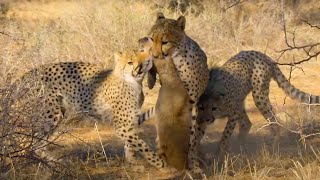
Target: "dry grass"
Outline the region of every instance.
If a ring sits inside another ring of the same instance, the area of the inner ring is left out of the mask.
[[[148,31],[153,23],[155,14],[160,9],[154,9],[151,1],[113,0],[106,1],[98,0],[67,1],[63,0],[23,1],[15,0],[10,2],[5,12],[0,13],[0,45],[0,79],[1,89],[7,88],[9,74],[14,80],[30,69],[46,63],[68,61],[86,61],[110,68],[113,64],[113,53],[129,47],[136,47],[138,39],[147,35]],[[276,59],[281,55],[275,51],[286,48],[281,20],[284,11],[289,32],[295,30],[296,42],[300,44],[319,42],[320,38],[320,31],[303,23],[298,19],[303,18],[315,24],[319,19],[319,3],[314,0],[302,1],[297,5],[288,0],[282,4],[278,0],[264,1],[251,0],[224,12],[221,7],[227,7],[231,4],[205,0],[204,4],[205,10],[199,16],[187,15],[187,34],[197,41],[207,54],[209,66],[220,65],[232,56],[242,50],[256,50],[264,52]],[[202,150],[207,155],[203,159],[207,179],[319,179],[320,163],[319,141],[316,136],[308,138],[305,147],[301,145],[300,137],[284,130],[281,143],[278,149],[274,150],[268,144],[270,137],[264,129],[255,131],[266,123],[256,110],[250,97],[247,104],[250,118],[254,123],[246,145],[241,148],[232,140],[232,152],[222,166],[212,161],[212,157],[226,121],[219,121],[209,128],[206,137],[203,141]],[[124,163],[122,144],[113,132],[111,125],[104,125],[98,124],[99,135],[94,127],[94,123],[71,123],[72,131],[58,141],[64,148],[52,147],[54,154],[66,156],[65,163],[68,168],[62,169],[59,173],[47,174],[48,169],[41,163],[30,165],[28,169],[18,170],[13,162],[8,169],[1,169],[3,178],[22,179],[26,178],[35,179],[60,178],[72,177],[80,179],[152,179],[165,176],[147,165],[140,171],[139,166],[133,167]],[[317,122],[317,112],[308,112],[305,106],[297,107],[289,99],[283,107],[284,94],[272,82],[271,101],[278,106],[279,112],[285,112],[290,114],[286,126],[292,130],[296,130],[311,122]],[[320,94],[319,85],[319,63],[314,59],[307,63],[302,65],[305,73],[301,71],[294,71],[292,81],[295,86],[307,92]],[[142,127],[144,131],[141,136],[150,144],[154,144],[155,135],[152,120]],[[303,51],[289,51],[278,61],[285,62],[302,59],[304,55]],[[144,108],[149,107],[155,103],[157,89],[150,91],[146,90],[147,96]],[[315,133],[318,128],[317,123],[313,123],[307,133]],[[166,9],[162,9],[167,16],[177,18],[179,14],[170,12]],[[288,67],[282,67],[283,71],[288,75]],[[102,139],[103,149],[98,139]],[[108,159],[104,156],[104,149]],[[143,164],[144,160],[138,163]]]

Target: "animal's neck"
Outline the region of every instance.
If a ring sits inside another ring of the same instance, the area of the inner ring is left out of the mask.
[[[155,64],[162,84],[162,86],[175,86],[179,85],[180,81],[181,81],[179,77],[178,73],[172,60],[171,59],[168,59],[164,60],[159,60],[155,61]]]
[[[123,74],[123,70],[120,66],[116,65],[115,66],[113,70],[112,75],[115,77],[121,77]]]
[[[136,93],[138,96],[141,92],[141,88],[142,90],[141,83],[140,85],[137,81],[131,74],[127,73],[124,72],[120,69],[115,68],[113,72],[113,77],[119,82],[119,86],[121,84],[125,84],[130,86]]]
[[[186,35],[184,35],[184,36],[180,42],[179,42],[177,47],[175,49],[171,56],[171,57],[175,59],[177,58],[181,58],[185,53],[186,49],[189,49],[188,45],[189,46],[193,43],[188,43],[192,40]]]
[[[181,81],[180,78],[179,78],[177,73],[164,73],[160,75],[159,76],[161,81],[161,85],[164,86],[176,87],[180,85]]]

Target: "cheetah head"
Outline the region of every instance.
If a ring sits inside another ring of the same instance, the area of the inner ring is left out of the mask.
[[[210,123],[211,123],[216,119],[221,118],[225,116],[221,110],[222,104],[222,98],[225,96],[222,94],[218,94],[212,93],[214,94],[203,94],[200,98],[198,104],[198,114],[197,121],[201,123],[205,122]]]
[[[184,16],[180,16],[177,20],[165,18],[162,12],[157,14],[157,19],[151,30],[149,34],[153,41],[154,42],[152,46],[152,55],[153,57],[162,59],[164,57],[172,54],[181,41],[185,36],[185,31],[184,33],[185,25],[186,21]]]
[[[128,50],[124,52],[119,52],[115,53],[114,58],[115,56],[115,61],[116,65],[115,66],[115,70],[121,71],[121,73],[126,74],[128,74],[134,77],[142,80],[144,74],[152,68],[152,61],[148,54],[146,53],[135,50]]]

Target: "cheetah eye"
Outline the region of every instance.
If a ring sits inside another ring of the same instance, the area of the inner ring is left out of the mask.
[[[213,107],[212,110],[213,111],[217,110],[217,107]]]
[[[162,45],[165,45],[169,42],[164,41],[163,40]]]
[[[128,62],[129,65],[133,65],[133,62]]]
[[[204,107],[199,107],[199,110],[204,111]]]

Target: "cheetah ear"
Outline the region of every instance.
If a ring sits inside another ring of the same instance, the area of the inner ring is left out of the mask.
[[[165,17],[163,13],[162,12],[158,12],[157,15],[157,21],[161,19],[164,19]]]
[[[114,58],[115,62],[119,62],[121,58],[122,52],[115,52],[114,54]]]
[[[152,40],[149,40],[152,38],[145,37],[143,38],[141,38],[138,40],[139,48],[138,50],[140,51],[144,51],[146,47],[146,44],[148,44],[148,45],[152,43]],[[150,46],[151,48],[151,45]]]
[[[224,98],[225,94],[223,93],[219,93],[218,98],[217,96],[217,101],[220,101]]]
[[[180,16],[177,20],[177,23],[179,27],[180,27],[182,31],[184,31],[186,22],[186,20],[184,16]]]

